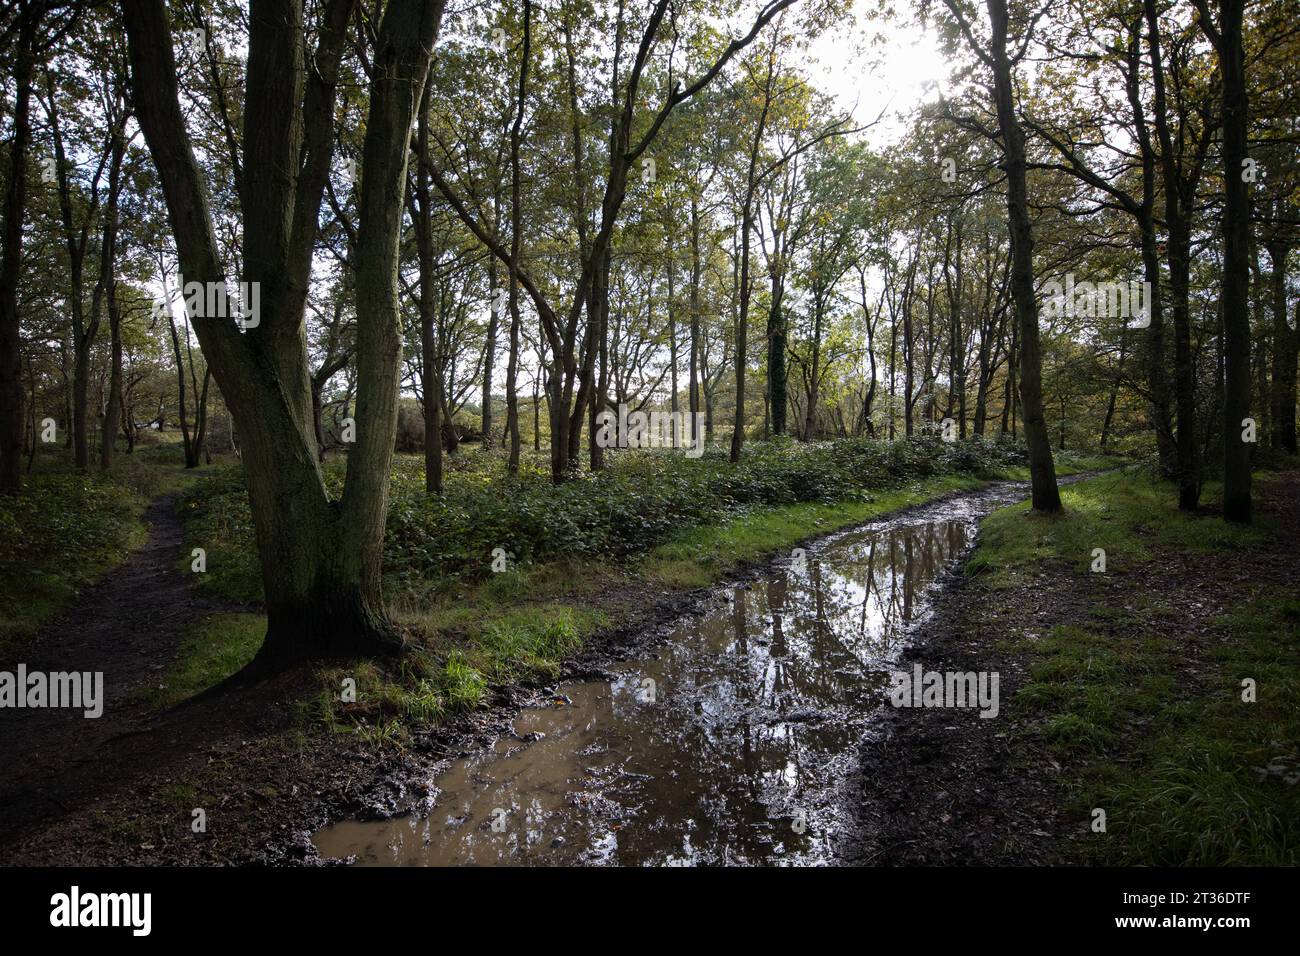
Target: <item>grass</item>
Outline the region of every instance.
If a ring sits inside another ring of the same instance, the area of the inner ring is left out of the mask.
[[[1097,807],[1107,811],[1107,832],[1080,838],[1066,851],[1090,862],[1131,865],[1296,865],[1300,857],[1300,604],[1293,589],[1246,581],[1231,593],[1231,610],[1205,621],[1206,633],[1193,637],[1181,624],[1178,587],[1152,584],[1159,559],[1180,554],[1219,554],[1227,567],[1235,554],[1265,542],[1269,528],[1231,528],[1215,517],[1180,515],[1169,489],[1136,475],[1104,476],[1065,490],[1066,513],[1048,520],[1029,516],[1019,507],[1005,509],[985,520],[976,562],[996,589],[1026,584],[1042,562],[1053,562],[1079,578],[1076,587],[1088,593],[1092,546],[1106,548],[1109,575],[1121,574],[1122,598],[1110,590],[1071,623],[1037,634],[1019,631],[1007,639],[1004,649],[1026,654],[1030,673],[1011,705],[1031,719],[1025,753],[1043,752],[1068,766],[1070,809],[1082,821]],[[1243,701],[1243,680],[1255,681],[1257,700]]]
[[[557,486],[532,460],[516,475],[507,475],[502,455],[479,449],[449,458],[443,494],[431,497],[424,489],[422,461],[411,455],[395,459],[389,498],[384,559],[386,592],[418,603],[493,576],[493,556],[505,552],[511,565],[531,566],[561,560],[627,561],[673,539],[684,528],[742,518],[787,505],[867,502],[881,491],[947,475],[990,477],[1024,462],[1024,449],[1013,442],[976,439],[956,444],[920,437],[889,442],[850,439],[804,444],[785,439],[753,445],[736,465],[717,447],[695,460],[667,452],[632,451],[611,455],[607,469],[595,474],[582,473]],[[200,585],[231,599],[252,603],[262,597],[252,521],[241,475],[231,469],[198,486],[181,501],[187,529],[187,549],[205,548],[208,570]],[[324,470],[327,489],[337,495],[344,480],[342,459],[331,459]]]
[[[746,563],[758,561],[807,539],[949,494],[978,489],[986,483],[986,476],[956,472],[863,492],[859,497],[835,502],[814,501],[772,506],[755,506],[724,521],[680,528],[647,552],[619,561],[575,555],[513,566],[482,579],[458,581],[453,587],[399,587],[388,611],[417,649],[397,669],[375,662],[358,662],[327,669],[320,676],[322,691],[304,707],[303,718],[376,744],[401,743],[417,728],[434,726],[451,715],[480,705],[489,686],[554,679],[562,663],[588,637],[610,624],[611,602],[618,606],[621,593],[640,601],[645,581],[671,591],[711,586]],[[241,665],[250,637],[236,628],[225,629],[234,646],[225,659],[227,670],[208,668],[212,658],[201,641],[187,645],[186,655],[205,654],[207,659],[183,667],[215,684]],[[207,583],[224,593],[247,596],[238,563],[221,560],[227,550],[209,550]],[[186,504],[195,511],[190,528],[201,527],[217,542],[232,538],[212,520],[233,521],[230,508],[204,510],[196,495]],[[356,700],[342,700],[345,679],[355,680]],[[220,617],[204,634],[208,638],[220,633]],[[168,685],[191,689],[192,682],[168,680]]]
[[[987,574],[987,583],[996,588],[1022,585],[1045,561],[1088,573],[1097,559],[1095,548],[1103,551],[1107,573],[1125,573],[1135,570],[1163,549],[1230,552],[1257,548],[1271,532],[1267,525],[1241,526],[1179,511],[1165,484],[1144,476],[1129,472],[1107,474],[1060,489],[1064,511],[1056,516],[1032,512],[1028,501],[1000,510],[982,522],[980,547],[966,567],[969,574]],[[1202,500],[1214,502],[1222,488],[1207,484]]]
[[[244,613],[221,613],[210,615],[197,623],[182,642],[176,662],[165,674],[157,686],[143,689],[139,696],[154,710],[166,709],[215,685],[235,673],[253,659],[266,633],[266,618],[260,614]]]
[[[744,564],[757,561],[806,539],[865,522],[894,511],[933,500],[947,494],[978,489],[987,482],[971,475],[948,475],[922,480],[909,486],[874,492],[865,500],[854,500],[835,503],[809,502],[764,509],[731,521],[685,529],[651,551],[633,567],[649,581],[674,588],[697,588],[709,586]]]
[[[425,496],[417,458],[400,456],[395,466],[386,558],[391,615],[417,648],[398,666],[360,661],[320,672],[321,692],[303,708],[305,716],[376,743],[401,742],[414,731],[481,704],[490,686],[555,678],[562,663],[629,601],[643,602],[645,582],[673,591],[710,586],[742,566],[815,537],[951,493],[976,489],[992,478],[1013,477],[1023,453],[1009,443],[972,441],[958,446],[932,441],[850,442],[804,445],[788,442],[753,447],[739,468],[718,455],[699,460],[652,454],[615,456],[610,471],[557,488],[535,467],[513,480],[501,474],[499,456],[472,453],[453,460],[442,500]],[[106,482],[125,497],[119,512],[139,530],[136,539],[117,536],[124,552],[144,538],[137,512],[155,495],[178,490],[187,541],[180,561],[188,572],[192,547],[204,547],[208,565],[199,585],[230,599],[256,603],[262,587],[240,470],[229,462],[195,472],[175,468],[178,448],[164,446],[126,459]],[[158,685],[141,695],[154,710],[170,707],[224,680],[251,660],[265,635],[266,619],[260,614],[216,614],[198,623],[184,640],[178,659]],[[510,545],[511,565],[504,573],[486,573],[479,558],[493,541]],[[1095,460],[1066,458],[1061,469],[1097,467]],[[344,679],[355,680],[356,700],[340,699]],[[326,474],[333,487],[341,481],[341,462],[332,462]]]
[[[1120,861],[1209,865],[1294,865],[1300,861],[1300,626],[1300,606],[1293,589],[1255,585],[1240,605],[1212,622],[1220,639],[1211,651],[1217,670],[1196,701],[1185,701],[1162,714],[1148,748],[1149,770],[1141,779],[1125,778],[1111,781],[1106,789],[1116,799],[1118,824],[1125,829],[1114,854]],[[1254,681],[1255,700],[1247,703],[1244,681]]]
[[[433,614],[407,615],[402,622],[417,642],[417,649],[395,665],[369,660],[346,663],[320,671],[321,692],[303,705],[302,716],[308,723],[319,721],[335,732],[350,733],[371,745],[403,744],[414,730],[434,727],[449,717],[481,706],[491,686],[519,682],[530,683],[557,676],[563,659],[578,649],[584,638],[606,623],[600,612],[547,603],[526,608],[482,609],[477,623],[465,630],[454,629],[446,618]]]
[[[0,656],[7,660],[20,654],[36,632],[81,593],[143,543],[147,534],[139,516],[145,502],[127,488],[98,479],[93,475],[41,474],[29,481],[22,497],[0,499]]]
[[[1058,451],[1054,454],[1055,460],[1055,472],[1058,477],[1065,477],[1089,471],[1099,471],[1115,468],[1122,460],[1110,456],[1085,454],[1073,452],[1063,453]],[[986,476],[1012,480],[1028,481],[1031,477],[1028,465],[1005,465],[985,472]]]

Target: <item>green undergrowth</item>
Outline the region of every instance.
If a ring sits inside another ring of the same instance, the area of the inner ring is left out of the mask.
[[[454,713],[477,705],[490,685],[551,678],[586,637],[644,605],[646,585],[659,592],[710,586],[742,566],[817,536],[954,493],[978,489],[1017,461],[1016,449],[987,442],[956,451],[934,442],[904,442],[868,451],[856,446],[838,453],[894,463],[873,488],[859,488],[835,501],[813,500],[772,504],[766,499],[790,496],[790,463],[811,453],[793,443],[754,452],[750,475],[735,486],[757,499],[693,521],[689,511],[653,511],[650,532],[637,550],[634,533],[609,555],[592,546],[563,551],[548,545],[545,558],[521,561],[510,547],[505,571],[483,574],[476,563],[465,573],[438,572],[431,579],[388,576],[389,613],[417,649],[397,666],[368,661],[324,671],[321,692],[303,712],[309,721],[381,741],[401,740],[418,727],[434,725]],[[208,547],[208,584],[227,596],[249,599],[257,585],[249,519],[236,472],[214,475],[182,503],[191,543]],[[593,490],[602,481],[631,501],[620,506],[629,512],[666,500],[664,489],[650,489],[643,480],[679,470],[687,487],[700,487],[731,467],[726,461],[671,461],[648,454],[612,469],[609,476],[555,489],[542,474],[528,471],[509,492],[524,486],[556,508],[579,500],[572,489]],[[511,501],[484,455],[459,464],[438,509],[462,494],[474,499],[481,492],[464,488],[484,484],[494,498]],[[468,551],[441,531],[415,543],[404,526],[397,537],[423,554]],[[429,501],[419,490],[420,503],[411,499],[410,462],[402,461],[394,487],[412,509]],[[533,522],[536,505],[525,497],[513,504],[523,525]],[[236,650],[250,656],[243,629],[229,631]],[[219,680],[227,674],[209,671],[201,661],[181,668]],[[356,683],[356,701],[342,700],[343,681],[350,676]],[[571,527],[576,520],[573,513],[550,517],[557,528]],[[223,659],[233,668],[243,658],[234,652]],[[496,535],[477,534],[478,548]],[[168,688],[189,686],[185,680],[171,679]],[[600,541],[619,529],[600,528]],[[186,653],[197,654],[203,645],[192,643]]]
[[[1011,701],[1014,712],[1030,717],[1021,755],[1041,763],[1040,753],[1066,767],[1067,799],[1081,834],[1062,850],[1068,859],[1097,863],[1164,866],[1296,865],[1300,857],[1300,603],[1294,589],[1246,580],[1223,584],[1230,594],[1227,613],[1207,616],[1194,634],[1183,626],[1183,590],[1159,580],[1158,559],[1183,553],[1214,556],[1195,567],[1231,567],[1243,549],[1260,546],[1270,527],[1232,528],[1213,515],[1188,516],[1177,513],[1173,489],[1134,475],[1100,477],[1067,490],[1065,515],[1043,521],[1009,507],[986,519],[976,559],[983,574],[999,588],[1026,583],[1042,562],[1054,562],[1073,573],[1079,593],[1092,595],[1075,621],[1039,633],[1017,629],[1003,648],[1027,656],[1030,676]],[[1108,579],[1123,581],[1123,591],[1092,590],[1090,548],[1105,547]],[[1095,808],[1106,812],[1106,831],[1091,830]],[[1254,681],[1256,701],[1243,701],[1244,681]]]
[[[1122,463],[1123,459],[1109,456],[1057,451],[1054,455],[1055,472],[1058,477],[1066,477],[1088,471],[1101,471],[1115,468]],[[1018,464],[998,467],[987,470],[986,476],[1012,480],[1029,481],[1031,476],[1028,464]]]
[[[304,722],[323,725],[335,732],[353,734],[370,744],[403,744],[416,730],[433,728],[452,716],[484,705],[491,686],[554,680],[564,659],[580,648],[583,639],[607,623],[598,611],[555,604],[542,604],[523,608],[482,610],[475,623],[432,615],[409,615],[401,622],[416,648],[396,663],[371,660],[356,661],[325,668],[319,674],[321,692],[300,706]]]
[[[1028,501],[998,511],[982,522],[979,548],[966,567],[968,574],[985,574],[987,583],[996,588],[1021,585],[1045,563],[1057,564],[1087,572],[1103,555],[1108,573],[1123,573],[1135,570],[1163,549],[1230,552],[1257,548],[1271,532],[1265,521],[1249,526],[1231,525],[1205,513],[1189,514],[1180,511],[1168,484],[1134,472],[1114,472],[1061,488],[1063,512],[1050,516],[1031,511]],[[1212,506],[1222,492],[1218,484],[1208,484],[1203,495],[1203,505]]]
[[[386,592],[419,602],[491,578],[494,559],[504,555],[508,567],[533,566],[562,560],[624,562],[639,559],[696,526],[724,524],[801,505],[811,507],[784,512],[792,520],[817,521],[839,505],[867,505],[860,513],[870,516],[880,494],[942,477],[983,478],[1020,477],[1025,461],[1023,446],[1013,442],[978,439],[949,443],[931,437],[893,441],[847,440],[808,444],[785,440],[753,444],[734,466],[718,448],[694,459],[669,451],[637,451],[611,455],[608,469],[596,474],[580,473],[560,485],[553,484],[537,459],[528,459],[518,476],[506,475],[502,455],[477,449],[449,458],[443,495],[431,496],[424,491],[422,462],[417,456],[397,456],[391,485],[384,558]],[[253,527],[241,473],[226,469],[193,488],[180,503],[187,527],[187,548],[204,547],[208,566],[200,584],[227,598],[250,603],[262,598]],[[342,488],[344,462],[333,458],[326,466],[327,484],[333,494]],[[1096,467],[1099,459],[1062,455],[1060,472]]]
[[[695,588],[708,586],[744,564],[757,561],[808,538],[837,531],[907,507],[918,505],[946,495],[981,488],[986,482],[977,476],[957,474],[931,478],[907,486],[877,492],[864,499],[833,503],[809,502],[764,509],[727,522],[687,528],[653,549],[641,560],[632,565],[632,570],[653,582],[676,588]]]
[[[1020,446],[1003,442],[946,443],[916,438],[889,443],[851,441],[806,445],[785,441],[754,446],[738,467],[716,453],[692,460],[680,455],[636,453],[615,456],[608,471],[555,486],[534,462],[516,479],[503,475],[499,456],[471,452],[450,464],[445,495],[431,499],[424,493],[419,459],[400,457],[395,469],[385,560],[390,613],[416,649],[397,665],[365,661],[321,673],[321,692],[303,712],[333,728],[387,740],[479,704],[491,685],[550,679],[586,637],[644,604],[646,587],[674,590],[709,586],[741,567],[807,539],[1013,474],[1024,460]],[[101,568],[144,540],[138,512],[155,495],[179,490],[179,513],[186,528],[185,567],[193,546],[207,551],[207,572],[196,581],[221,596],[252,603],[260,597],[260,576],[241,470],[233,460],[196,472],[175,468],[176,447],[163,446],[136,456],[107,479],[51,474],[40,481],[60,494],[48,502],[54,516],[89,512],[104,523],[95,539],[105,551]],[[194,624],[163,678],[139,695],[152,710],[169,708],[226,679],[253,658],[266,632],[264,615],[214,614]],[[27,553],[56,528],[25,519]],[[358,698],[350,703],[339,698],[345,669],[353,672]],[[488,572],[492,546],[507,551],[507,571]],[[335,492],[342,486],[341,461],[327,465],[327,480]],[[1093,466],[1065,461],[1062,468]]]
[[[0,656],[7,660],[22,649],[42,625],[83,591],[145,540],[145,529],[139,517],[145,502],[129,489],[91,475],[41,474],[28,482],[23,496],[0,498]]]

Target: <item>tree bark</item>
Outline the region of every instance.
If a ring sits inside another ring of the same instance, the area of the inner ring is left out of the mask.
[[[24,424],[20,317],[18,309],[18,281],[21,264],[23,226],[26,209],[27,162],[31,139],[30,105],[35,65],[36,38],[44,5],[24,4],[20,13],[14,73],[15,97],[12,135],[9,151],[10,167],[4,213],[3,248],[0,252],[0,493],[18,494],[21,489],[21,458]]]
[[[431,84],[426,80],[417,122],[418,167],[416,181],[414,217],[419,261],[419,305],[421,336],[421,363],[423,402],[425,477],[426,493],[439,496],[442,492],[442,440],[440,415],[442,402],[441,367],[435,324],[437,311],[433,241],[432,206],[429,184],[429,130],[428,115],[432,93]]]
[[[1165,201],[1165,217],[1169,232],[1168,253],[1172,313],[1175,345],[1175,397],[1178,425],[1176,440],[1180,510],[1193,511],[1197,507],[1200,493],[1200,465],[1196,447],[1195,370],[1191,347],[1190,316],[1190,272],[1192,225],[1191,219],[1195,196],[1195,183],[1199,176],[1199,154],[1190,170],[1182,170],[1169,126],[1159,19],[1154,0],[1144,0],[1152,67],[1154,110],[1153,118],[1160,143]],[[1160,332],[1155,324],[1158,316],[1152,312],[1153,334]],[[1157,286],[1153,286],[1153,308],[1156,304]],[[1161,355],[1151,360],[1164,362]]]
[[[1251,386],[1248,296],[1249,284],[1250,210],[1248,187],[1243,175],[1246,162],[1248,108],[1243,43],[1243,0],[1221,0],[1217,44],[1222,85],[1222,149],[1225,182],[1223,291],[1222,296],[1224,339],[1224,473],[1223,512],[1225,520],[1236,523],[1252,522],[1250,447],[1243,437],[1244,422],[1250,415]],[[1212,29],[1207,17],[1202,24]]]
[[[1297,451],[1296,416],[1297,348],[1300,332],[1292,332],[1287,322],[1286,264],[1290,250],[1289,243],[1276,238],[1267,245],[1272,264],[1270,286],[1274,348],[1272,355],[1270,400],[1272,425],[1270,433],[1270,446],[1294,455]]]

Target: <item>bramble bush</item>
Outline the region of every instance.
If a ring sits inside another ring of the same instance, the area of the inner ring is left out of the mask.
[[[575,474],[571,481],[555,486],[538,461],[526,461],[517,479],[506,476],[501,456],[488,451],[471,450],[450,459],[443,496],[431,499],[424,491],[422,460],[398,457],[391,486],[385,553],[385,574],[396,590],[424,590],[455,579],[479,579],[490,572],[493,548],[504,548],[512,564],[572,557],[620,559],[652,548],[683,528],[735,518],[751,509],[815,501],[869,500],[873,492],[942,474],[983,474],[1026,463],[1023,445],[980,438],[954,444],[920,436],[888,442],[858,439],[806,444],[784,439],[750,445],[739,465],[731,465],[724,451],[715,448],[696,460],[671,450],[612,452],[605,472]],[[202,481],[181,503],[190,545],[207,547],[210,583],[234,598],[255,599],[261,595],[252,525],[240,474],[234,470]],[[326,478],[332,494],[342,492],[343,462],[329,464]]]

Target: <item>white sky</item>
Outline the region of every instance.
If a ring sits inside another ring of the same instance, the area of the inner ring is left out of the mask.
[[[914,19],[911,0],[898,0],[896,17],[889,19],[875,12],[873,0],[858,0],[850,17],[818,38],[811,46],[808,68],[812,80],[821,89],[834,95],[841,109],[851,109],[858,124],[870,123],[887,108],[886,117],[866,135],[869,142],[877,147],[893,141],[905,130],[898,116],[909,113],[925,100],[938,98],[934,84],[944,87],[950,68],[940,52],[938,40],[931,31],[923,31]]]

